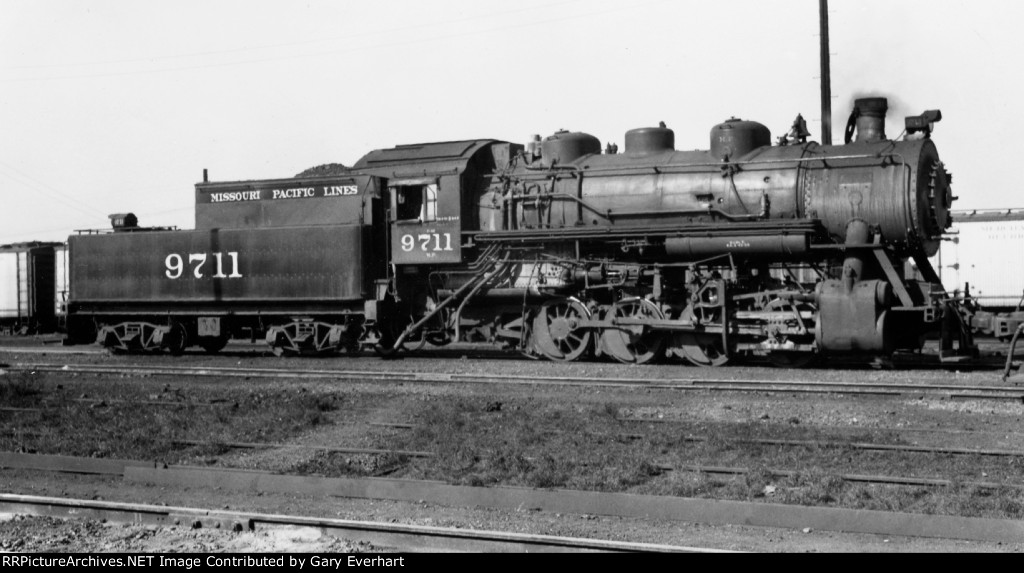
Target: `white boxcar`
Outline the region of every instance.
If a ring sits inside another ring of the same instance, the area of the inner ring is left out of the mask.
[[[27,314],[27,300],[25,289],[27,283],[20,278],[25,275],[27,252],[15,250],[6,250],[0,249],[0,319],[16,319],[21,316]]]
[[[69,291],[67,245],[61,244],[54,247],[54,266],[55,288],[55,312],[59,323],[63,324],[66,317],[66,309]]]
[[[969,288],[969,292],[983,308],[1002,310],[1015,308],[1024,296],[1024,209],[958,211],[953,213],[954,221],[948,237],[943,241],[939,252],[931,261],[947,290],[963,292]]]
[[[57,269],[55,250],[64,246],[59,243],[48,243],[35,242],[0,246],[0,332],[15,333],[53,332],[58,326],[58,294],[56,285]]]

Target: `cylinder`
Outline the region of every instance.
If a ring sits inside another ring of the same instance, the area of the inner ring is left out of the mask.
[[[858,282],[851,291],[840,281],[829,280],[819,284],[817,293],[819,313],[815,329],[816,340],[821,348],[833,352],[872,352],[884,354],[892,353],[895,343],[895,322],[889,320],[889,308],[879,303],[891,298],[887,291],[889,284],[882,281],[872,280]]]

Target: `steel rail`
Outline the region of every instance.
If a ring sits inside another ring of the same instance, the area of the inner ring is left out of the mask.
[[[625,385],[764,385],[769,384],[793,386],[850,386],[874,388],[887,390],[900,389],[975,390],[979,391],[992,390],[1022,393],[1024,389],[1017,386],[975,386],[944,384],[881,383],[861,382],[824,382],[792,380],[737,380],[710,378],[692,378],[660,379],[608,377],[604,378],[556,376],[406,372],[402,371],[271,368],[251,368],[184,366],[115,366],[75,365],[52,363],[18,363],[10,366],[15,370],[45,369],[51,371],[58,367],[63,371],[85,373],[92,371],[103,373],[135,372],[144,374],[169,372],[177,374],[219,374],[241,376],[260,376],[275,377],[280,376],[320,378],[325,377],[362,377],[413,378],[420,380],[444,382],[466,380],[511,381],[571,383],[578,382],[592,382]]]
[[[299,379],[324,379],[366,381],[438,383],[495,383],[525,385],[538,385],[624,387],[641,387],[647,389],[740,391],[802,393],[892,395],[919,394],[939,394],[955,399],[981,399],[1007,400],[1024,402],[1024,389],[1016,386],[993,386],[934,384],[755,380],[731,380],[704,378],[658,379],[624,378],[603,378],[408,372],[396,371],[297,369],[160,366],[156,367],[37,364],[18,363],[10,366],[9,370],[75,374],[127,374],[173,376]]]
[[[940,446],[925,446],[913,444],[886,444],[863,442],[851,442],[831,440],[795,440],[776,438],[753,439],[724,437],[723,440],[744,444],[799,447],[846,448],[865,451],[884,451],[916,453],[960,455],[972,455],[990,457],[1024,457],[1024,450],[985,448],[971,448]],[[395,429],[409,430],[420,427],[416,424],[402,423],[369,423],[368,426]],[[644,423],[648,422],[661,423],[688,423],[683,421],[642,419],[638,418],[616,418],[620,422]],[[705,442],[711,440],[711,436],[687,435],[680,439],[687,442]],[[616,433],[618,437],[629,439],[643,439],[648,436],[642,434]],[[874,430],[900,432],[900,428],[870,428]],[[928,430],[918,429],[908,429],[907,432],[922,432]],[[609,436],[614,434],[586,432],[589,434]],[[959,432],[963,434],[986,434],[986,432]],[[936,430],[936,433],[952,433],[948,431]],[[829,427],[816,426],[821,429]],[[268,443],[268,447],[275,446]]]
[[[741,444],[790,447],[845,448],[863,451],[914,453],[956,455],[971,455],[991,457],[1024,457],[1024,451],[1003,449],[984,449],[896,444],[885,444],[858,442],[848,442],[825,440],[803,440],[731,438],[725,437],[722,441]],[[710,441],[712,437],[689,435],[682,438],[682,441],[698,443]]]
[[[1024,457],[1024,450],[985,448],[968,448],[941,446],[924,446],[913,444],[883,444],[860,442],[847,442],[831,440],[793,440],[766,438],[762,439],[738,438],[732,441],[749,444],[803,447],[817,447],[848,448],[867,451],[894,451],[898,452],[985,456],[990,457]],[[868,430],[880,432],[909,433],[929,433],[941,435],[998,436],[1008,436],[1006,432],[963,430],[950,430],[919,428],[903,428],[879,427],[877,428],[850,428],[862,432]],[[643,424],[690,424],[694,422],[682,420],[637,418],[616,418],[620,422]],[[688,435],[682,438],[685,441],[698,442],[711,440],[710,436]],[[803,427],[811,429],[827,430],[838,429],[833,426],[812,425]],[[1021,438],[1024,434],[1010,434]]]
[[[975,487],[981,489],[999,489],[1004,488],[1020,490],[1024,490],[1024,484],[1015,484],[991,482],[984,482],[956,481],[939,478],[926,478],[894,476],[851,474],[840,474],[835,476],[844,481],[852,483],[863,483],[879,485],[907,486],[920,487],[952,487],[956,485],[967,487]],[[745,475],[751,472],[750,468],[689,465],[681,466],[656,466],[659,470],[668,471],[682,471],[698,473],[729,475]],[[764,470],[774,477],[792,478],[800,476],[801,472],[792,470],[772,469]]]
[[[237,532],[256,532],[279,527],[311,527],[348,540],[366,542],[376,546],[407,552],[411,551],[542,552],[724,553],[731,551],[678,546],[637,543],[470,529],[437,527],[271,514],[265,514],[76,499],[6,494],[0,494],[0,513],[26,514],[52,517],[105,519],[111,522],[133,524],[144,523],[157,525],[190,527],[194,529],[211,528]]]

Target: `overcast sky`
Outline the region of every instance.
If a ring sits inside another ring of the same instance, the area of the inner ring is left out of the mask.
[[[665,122],[676,131],[677,149],[706,149],[710,127],[732,116],[761,121],[777,136],[785,132],[798,112],[804,114],[815,140],[820,140],[818,2],[814,0],[517,0],[235,0],[0,0],[0,243],[63,239],[75,229],[108,228],[107,214],[134,211],[143,225],[193,226],[193,187],[207,167],[212,181],[289,177],[311,166],[335,162],[351,165],[370,150],[409,143],[484,138],[521,142],[562,129],[587,132],[622,146],[625,130]],[[834,140],[840,141],[853,97],[867,93],[890,96],[889,136],[898,136],[904,116],[938,108],[944,113],[933,139],[954,178],[955,209],[1024,207],[1024,188],[1018,183],[1024,122],[1024,81],[1022,75],[1024,3],[1016,0],[830,0]]]

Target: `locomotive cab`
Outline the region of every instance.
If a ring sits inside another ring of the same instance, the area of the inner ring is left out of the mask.
[[[391,239],[391,260],[395,265],[450,264],[462,262],[461,245],[461,198],[457,178],[428,178],[393,180],[388,184],[389,220]]]
[[[473,209],[473,198],[479,195],[478,187],[485,184],[485,178],[497,168],[504,166],[512,144],[487,140],[475,140],[402,146],[370,152],[354,165],[353,170],[380,177],[386,181],[384,202],[387,206],[391,263],[397,265],[455,264],[464,262],[463,244],[471,243],[471,234],[479,229],[479,219]]]

